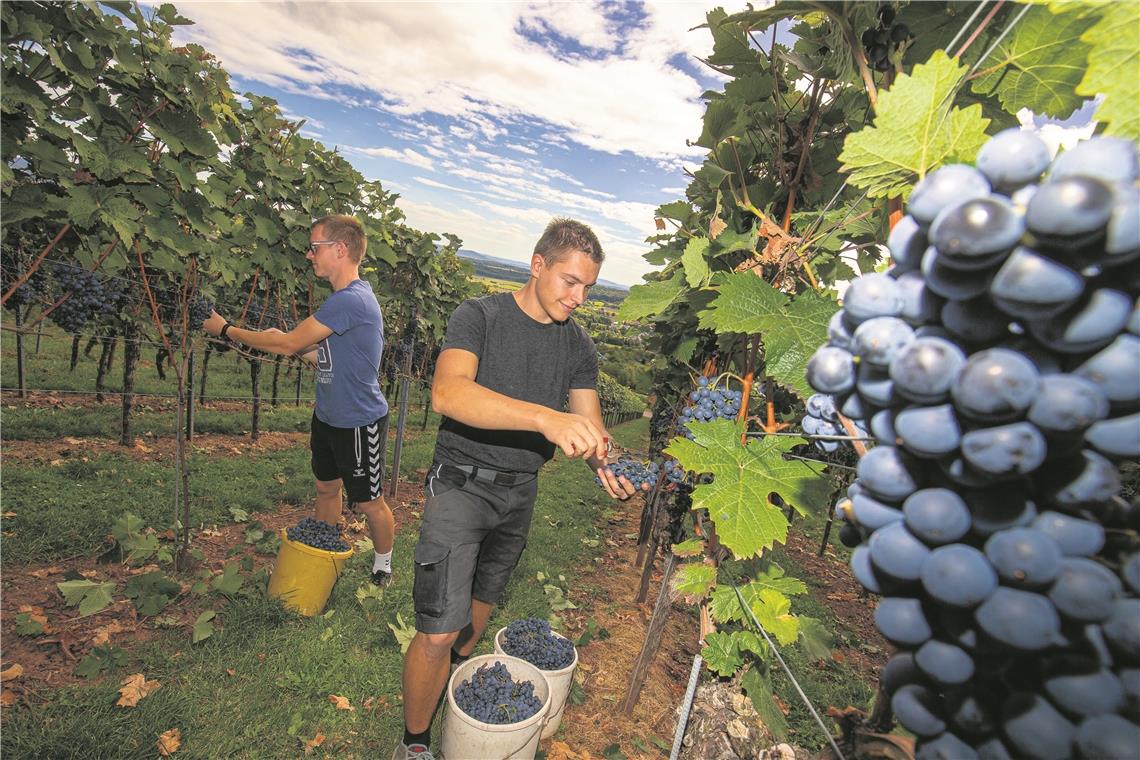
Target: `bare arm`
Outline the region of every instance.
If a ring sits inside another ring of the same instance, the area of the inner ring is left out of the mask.
[[[514,399],[481,386],[475,382],[479,359],[474,353],[460,349],[447,349],[441,353],[437,361],[432,388],[432,406],[435,411],[470,426],[490,430],[524,430],[537,432],[559,447],[570,457],[604,459],[606,448],[599,407],[597,419],[593,420],[580,414],[558,412],[541,405]]]
[[[607,441],[612,439],[610,433],[605,429],[600,401],[595,389],[571,389],[569,393],[569,412],[585,417],[595,424]],[[598,476],[610,497],[624,500],[634,495],[637,490],[625,476],[618,478],[606,469],[608,462],[607,458],[590,456],[585,461]]]
[[[273,329],[259,331],[231,326],[227,331],[227,337],[255,349],[285,355],[291,355],[303,351],[307,354],[313,347],[332,334],[332,330],[318,321],[313,316],[309,316],[288,333]],[[227,322],[219,315],[213,311],[203,325],[203,329],[211,335],[218,336]]]

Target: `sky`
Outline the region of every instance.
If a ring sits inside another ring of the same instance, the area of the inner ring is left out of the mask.
[[[196,24],[176,28],[176,42],[196,41],[219,58],[237,91],[274,97],[287,117],[307,121],[302,133],[342,152],[364,176],[397,193],[409,225],[421,230],[459,235],[465,248],[521,262],[528,262],[536,240],[552,216],[569,216],[592,226],[608,255],[600,277],[626,285],[636,284],[652,267],[643,260],[658,205],[682,198],[689,181],[683,170],[699,168],[705,151],[686,145],[701,134],[705,90],[721,88],[724,80],[698,60],[711,53],[711,34],[699,26],[714,2],[617,3],[581,0],[574,2],[384,2],[329,3],[177,2],[178,12]]]

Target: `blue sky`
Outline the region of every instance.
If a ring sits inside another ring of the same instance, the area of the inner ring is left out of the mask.
[[[551,216],[572,216],[593,226],[608,253],[601,277],[629,286],[651,268],[644,262],[645,238],[655,233],[653,209],[682,196],[688,181],[683,169],[699,167],[704,153],[685,144],[700,135],[705,89],[719,89],[723,80],[697,60],[712,51],[708,29],[696,29],[714,3],[582,3],[261,3],[179,2],[177,8],[196,25],[178,28],[177,40],[198,42],[220,58],[237,90],[275,97],[288,117],[308,120],[304,133],[342,151],[362,173],[401,195],[399,202],[413,228],[458,234],[466,248],[524,262]]]

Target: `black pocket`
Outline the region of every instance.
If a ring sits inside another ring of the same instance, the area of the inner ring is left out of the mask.
[[[414,554],[415,570],[413,596],[415,613],[438,618],[445,611],[447,598],[447,580],[450,548],[446,546],[430,542],[421,542],[416,546]]]

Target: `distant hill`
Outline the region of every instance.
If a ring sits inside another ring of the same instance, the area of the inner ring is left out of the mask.
[[[478,276],[517,282],[526,282],[529,278],[529,267],[522,263],[481,253],[473,250],[461,248],[457,253],[459,257],[471,262]],[[590,297],[611,304],[620,304],[628,294],[630,288],[604,279],[599,279],[596,285],[590,292]]]

